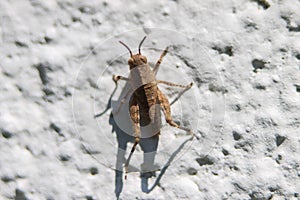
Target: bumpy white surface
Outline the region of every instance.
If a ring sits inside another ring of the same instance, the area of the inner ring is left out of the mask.
[[[269,0],[268,8],[258,1],[243,0],[215,1],[178,0],[174,1],[129,1],[125,3],[118,1],[24,0],[0,0],[0,34],[0,92],[0,199],[115,199],[114,162],[117,143],[108,121],[110,111],[95,120],[92,116],[104,110],[114,85],[111,79],[112,74],[128,74],[127,60],[129,52],[117,42],[121,40],[130,46],[134,51],[143,36],[148,35],[142,50],[152,65],[167,45],[175,46],[165,58],[158,75],[160,79],[186,84],[191,81],[195,83],[192,90],[183,95],[180,103],[175,103],[173,109],[174,118],[193,129],[202,138],[186,145],[183,155],[179,155],[167,170],[157,187],[149,195],[141,191],[141,180],[137,172],[130,173],[120,195],[121,199],[300,199],[300,193],[300,0]],[[162,130],[159,147],[166,160],[187,137],[183,132],[165,125]],[[85,146],[90,146],[96,159],[86,152]],[[163,89],[171,99],[175,96],[169,90]],[[148,182],[154,182],[155,178],[151,178]]]

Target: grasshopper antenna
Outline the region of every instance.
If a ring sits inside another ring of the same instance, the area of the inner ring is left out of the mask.
[[[119,41],[121,44],[127,48],[130,54],[130,57],[132,57],[132,53],[130,49],[126,44],[121,41]]]
[[[141,54],[141,53],[140,49],[143,43],[147,36],[144,36],[144,37],[140,43],[138,48],[139,50],[139,54]]]

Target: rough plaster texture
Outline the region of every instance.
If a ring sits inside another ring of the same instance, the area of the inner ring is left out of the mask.
[[[128,75],[129,71],[127,64],[128,52],[117,40],[122,40],[136,52],[137,45],[144,35],[148,35],[142,51],[147,57],[152,66],[166,46],[172,47],[162,64],[157,78],[183,84],[195,83],[192,89],[184,94],[172,107],[174,120],[193,129],[199,138],[187,142],[174,159],[169,160],[188,137],[184,132],[164,124],[161,132],[156,163],[160,169],[166,162],[172,161],[157,185],[149,194],[142,192],[139,170],[128,173],[128,180],[124,181],[120,199],[277,199],[300,199],[300,23],[300,0],[258,0],[198,1],[194,0],[156,1],[119,1],[23,0],[1,0],[0,5],[0,131],[0,199],[116,199],[115,188],[115,160],[117,149],[116,134],[111,132],[109,121],[110,109],[99,118],[93,116],[105,110],[110,96],[114,89],[114,84],[111,78],[113,74]],[[162,86],[161,88],[172,101],[179,90]],[[141,163],[142,153],[139,147],[131,164],[138,168]],[[153,177],[148,180],[150,185],[157,179]],[[119,99],[116,93],[112,100]],[[122,92],[119,86],[117,93]]]

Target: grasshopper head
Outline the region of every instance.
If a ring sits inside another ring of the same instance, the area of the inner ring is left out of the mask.
[[[139,49],[139,53],[134,55],[132,53],[130,49],[127,45],[120,41],[119,42],[127,48],[130,54],[130,57],[128,61],[128,65],[130,66],[130,69],[132,69],[138,66],[144,65],[147,64],[147,58],[141,54],[141,46],[144,41],[146,38],[146,36],[145,36],[140,43],[138,49]]]
[[[130,70],[131,69],[138,66],[142,65],[147,64],[147,58],[144,56],[140,54],[135,54],[137,55],[133,55],[130,59],[129,57],[128,64],[130,66]]]

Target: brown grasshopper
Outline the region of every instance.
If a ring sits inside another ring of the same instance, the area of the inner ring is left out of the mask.
[[[130,160],[134,151],[136,147],[140,142],[141,134],[140,125],[144,126],[154,121],[156,109],[152,109],[155,105],[159,105],[162,109],[167,123],[172,126],[183,130],[189,133],[191,133],[190,129],[180,126],[172,120],[171,113],[170,104],[167,98],[158,87],[158,84],[166,84],[166,85],[184,88],[182,93],[186,91],[192,87],[193,83],[186,85],[175,84],[170,82],[160,80],[156,80],[156,75],[163,58],[168,52],[168,47],[163,51],[159,59],[152,69],[147,62],[147,58],[141,54],[141,47],[143,43],[146,38],[146,35],[140,43],[138,47],[138,54],[133,55],[130,49],[127,45],[120,41],[119,42],[126,47],[130,54],[130,59],[129,57],[128,63],[130,70],[130,74],[129,78],[121,76],[114,75],[113,79],[116,84],[120,80],[130,81],[131,87],[131,91],[128,91],[124,98],[121,101],[119,106],[117,110],[114,114],[116,114],[124,103],[128,95],[132,92],[132,95],[129,101],[129,112],[133,127],[135,140],[133,146],[129,155],[125,163],[125,173],[128,174],[128,168]],[[160,134],[160,131],[153,134]],[[125,177],[126,180],[126,174]]]

